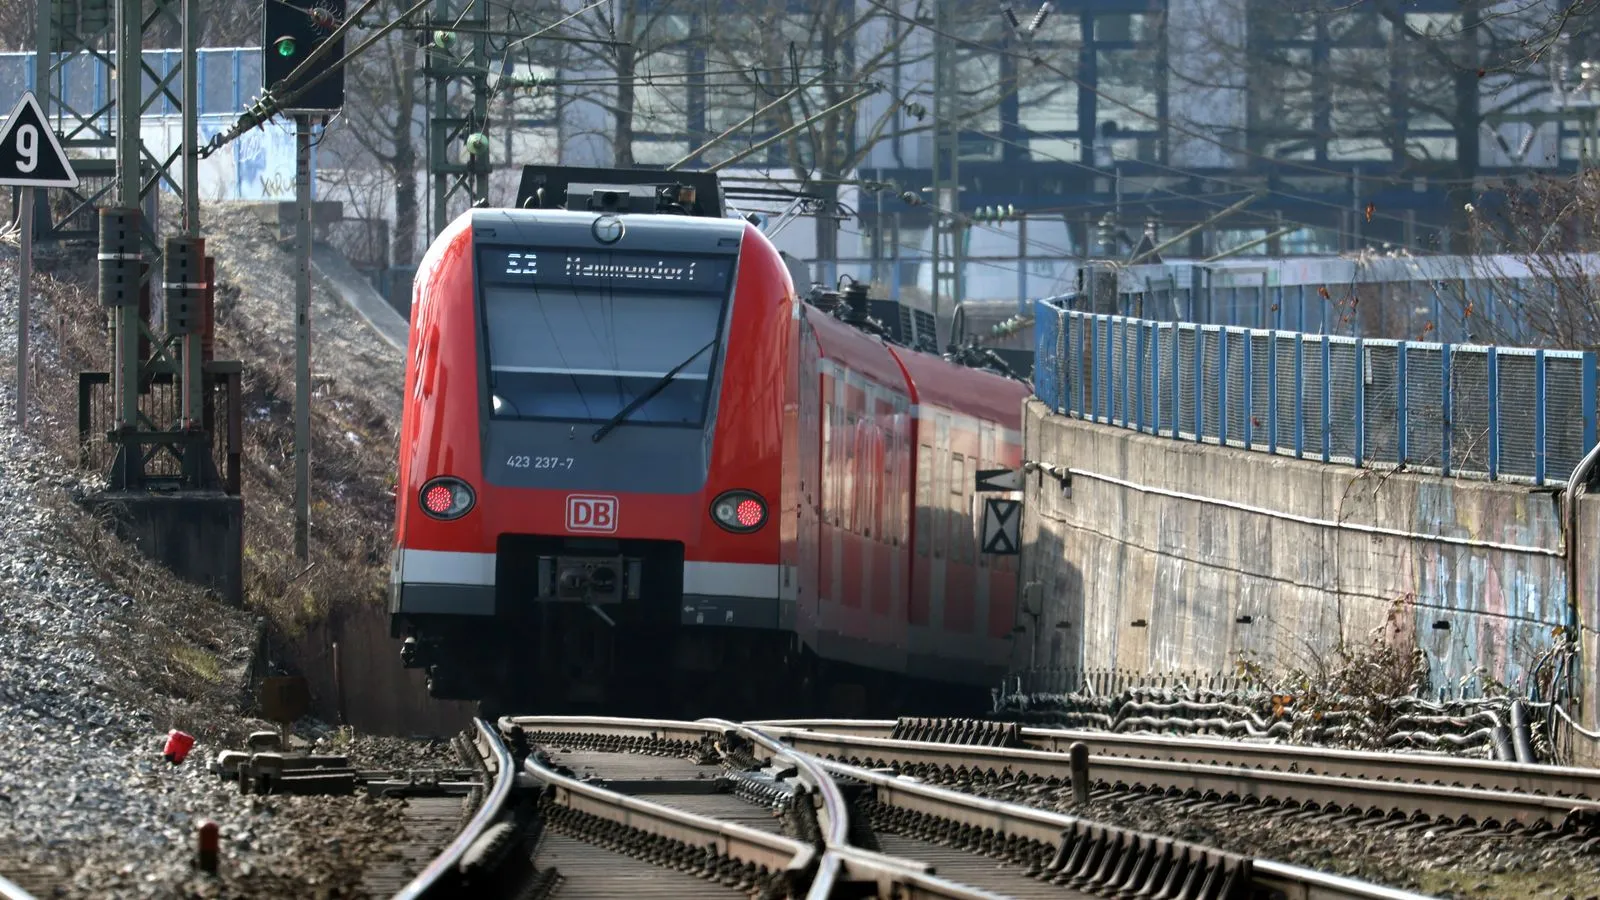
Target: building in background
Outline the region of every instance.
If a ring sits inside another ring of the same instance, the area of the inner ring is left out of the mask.
[[[690,166],[719,162],[738,152],[737,177],[822,194],[840,216],[791,224],[779,239],[792,253],[836,261],[818,269],[819,278],[848,273],[894,286],[930,288],[933,134],[940,124],[957,134],[960,213],[1013,208],[1016,214],[972,224],[964,236],[966,297],[1037,295],[1061,292],[1068,262],[1094,250],[1108,215],[1122,256],[1146,233],[1161,242],[1259,191],[1258,199],[1171,247],[1166,255],[1203,258],[1250,244],[1240,255],[1332,253],[1370,247],[1429,252],[1463,248],[1463,205],[1502,177],[1530,171],[1572,172],[1595,153],[1596,112],[1586,79],[1594,25],[1578,21],[1537,60],[1517,60],[1518,47],[1540,34],[1544,6],[1518,2],[1514,16],[1488,0],[1061,0],[1034,32],[1027,31],[1036,9],[1018,5],[1019,30],[994,6],[935,17],[935,0],[730,0],[715,6],[682,0],[617,0],[561,26],[575,40],[528,42],[485,62],[491,70],[488,132],[496,192],[509,191],[517,165],[556,158],[573,165],[668,165],[731,128],[734,132]],[[292,196],[292,140],[265,131],[206,164],[202,187],[208,199],[285,199]],[[260,88],[257,50],[207,50],[200,75],[206,125],[225,123]],[[337,132],[357,127],[348,113],[331,131],[324,183],[365,190],[386,178]],[[68,74],[65,95],[79,110],[100,108],[111,83],[102,63],[85,55]],[[494,25],[515,32],[581,9],[579,0],[523,0],[506,5],[523,18]],[[955,56],[954,100],[942,116],[934,99],[934,59],[942,41]],[[28,87],[30,54],[0,54],[0,93]],[[769,140],[778,131],[854,96],[868,84],[877,91],[785,139]],[[424,91],[416,91],[412,129],[419,172],[426,164]],[[399,215],[390,187],[361,214],[390,221]],[[152,71],[164,72],[168,56],[151,51]],[[808,88],[782,100],[798,79]]]

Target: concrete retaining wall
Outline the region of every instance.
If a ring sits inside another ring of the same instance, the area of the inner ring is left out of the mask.
[[[1022,580],[1039,582],[1037,621],[1025,614],[1016,663],[1020,666],[1131,670],[1148,673],[1231,671],[1243,655],[1271,670],[1308,669],[1342,637],[1359,642],[1376,633],[1423,647],[1436,685],[1481,686],[1484,677],[1515,685],[1551,643],[1552,629],[1569,623],[1559,494],[1516,486],[1357,469],[1182,442],[1061,417],[1032,400],[1025,410],[1026,459],[1076,469],[1069,493],[1043,472],[1028,477]],[[1593,722],[1595,596],[1600,593],[1600,496],[1582,501],[1580,590],[1588,639],[1585,718]]]
[[[427,695],[424,672],[402,668],[399,655],[400,641],[389,637],[387,612],[383,606],[338,609],[305,632],[278,647],[290,669],[306,677],[312,694],[313,714],[329,723],[345,722],[363,733],[402,736],[422,735],[448,737],[468,726],[476,710],[474,703],[434,700]]]

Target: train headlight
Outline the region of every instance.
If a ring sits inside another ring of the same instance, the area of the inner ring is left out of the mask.
[[[423,512],[434,519],[451,520],[465,515],[474,506],[475,498],[473,490],[466,482],[454,477],[439,477],[431,480],[424,484],[419,493],[419,500]]]
[[[720,527],[733,533],[750,533],[759,530],[766,522],[768,515],[767,505],[759,495],[748,491],[737,490],[725,492],[714,500],[711,509],[712,520]]]

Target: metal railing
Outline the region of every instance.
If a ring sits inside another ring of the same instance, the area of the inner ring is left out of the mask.
[[[1438,344],[1166,322],[1068,310],[1059,297],[1036,302],[1035,394],[1056,413],[1174,438],[1358,466],[1394,466],[1446,475],[1544,484],[1564,481],[1596,440],[1597,357],[1594,352]]]
[[[212,459],[224,492],[233,497],[241,493],[243,435],[242,368],[236,361],[213,361],[205,364],[206,393],[203,404],[203,427],[208,434]],[[109,472],[118,448],[107,439],[117,423],[111,374],[103,371],[79,372],[78,423],[78,467],[90,471]],[[169,431],[181,428],[182,396],[172,372],[154,372],[139,393],[139,412],[145,426],[156,431]],[[181,451],[171,444],[154,447],[145,460],[144,471],[152,479],[178,479],[184,471]]]

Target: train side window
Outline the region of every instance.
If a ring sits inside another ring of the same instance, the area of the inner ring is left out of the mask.
[[[952,453],[950,458],[948,512],[947,530],[949,534],[948,560],[953,563],[965,563],[962,533],[964,520],[963,501],[961,487],[961,477],[964,470],[964,455],[959,453]]]
[[[886,524],[886,532],[893,546],[900,546],[904,540],[902,517],[905,501],[903,496],[908,486],[904,483],[905,461],[902,456],[904,442],[899,432],[898,415],[892,415],[886,441],[889,448],[889,466],[893,473],[889,518]]]
[[[964,525],[963,542],[965,562],[976,563],[979,557],[978,550],[978,537],[975,518],[977,460],[970,457],[966,461],[966,466],[963,478],[963,508],[965,520]]]
[[[930,534],[931,526],[930,517],[932,501],[933,450],[929,444],[924,443],[919,446],[917,461],[917,491],[915,500],[916,528],[916,552],[926,558],[930,552]]]
[[[823,427],[824,431],[822,506],[822,521],[837,525],[837,505],[836,496],[838,480],[838,474],[836,466],[837,452],[837,442],[834,426],[837,407],[834,403],[824,401]]]
[[[889,452],[890,435],[882,426],[883,419],[881,412],[875,419],[872,466],[875,483],[874,500],[870,511],[873,522],[873,534],[876,540],[888,544],[889,537],[887,524],[889,520],[889,508],[893,502],[894,482],[892,476],[892,462]]]
[[[858,492],[860,487],[856,474],[859,454],[856,450],[859,432],[857,415],[853,411],[847,413],[845,433],[849,436],[848,446],[841,446],[842,463],[846,481],[842,506],[845,517],[843,528],[848,532],[858,533],[860,526],[856,514],[856,506],[859,501]]]
[[[963,458],[962,454],[952,453],[948,458],[947,493],[944,504],[946,521],[943,530],[948,536],[948,543],[946,547],[946,559],[951,562],[962,562],[961,548],[962,544],[959,538],[959,531],[962,514],[960,508],[960,482]]]

